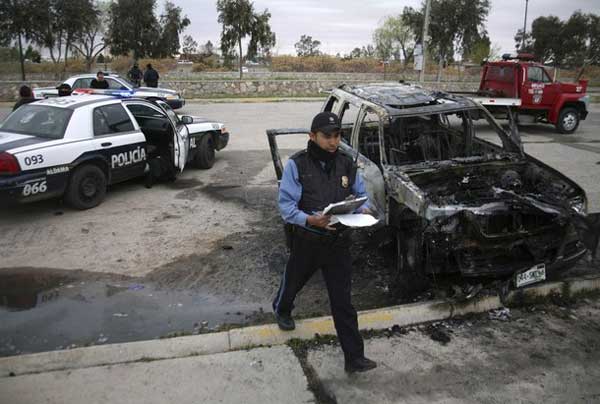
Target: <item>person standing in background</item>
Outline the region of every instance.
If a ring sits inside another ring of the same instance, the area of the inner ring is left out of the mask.
[[[158,73],[152,66],[151,64],[147,64],[143,79],[147,87],[154,87],[154,88],[158,87],[159,74]]]
[[[36,101],[36,100],[33,95],[31,88],[25,85],[24,85],[20,87],[19,92],[20,97],[13,107],[13,111],[23,105]]]
[[[137,61],[133,66],[128,72],[128,77],[131,82],[137,87],[140,87],[143,74],[139,67]]]

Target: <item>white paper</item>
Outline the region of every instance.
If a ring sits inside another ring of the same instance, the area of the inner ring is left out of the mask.
[[[339,222],[348,227],[368,227],[375,224],[379,221],[372,216],[368,214],[343,214],[332,216],[329,224],[334,224]]]

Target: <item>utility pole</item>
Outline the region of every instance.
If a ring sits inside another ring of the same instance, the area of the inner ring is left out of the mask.
[[[426,46],[428,34],[428,27],[429,23],[430,15],[431,0],[427,0],[426,3],[425,17],[424,21],[422,39],[422,64],[419,79],[420,83],[424,82],[426,62]]]
[[[525,45],[526,35],[527,14],[528,10],[528,1],[530,0],[525,0],[526,2],[525,12],[523,29],[521,49],[523,49]]]

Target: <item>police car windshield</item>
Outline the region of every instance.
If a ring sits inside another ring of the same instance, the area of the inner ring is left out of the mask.
[[[67,125],[72,114],[72,109],[61,108],[44,105],[25,105],[20,107],[10,115],[0,126],[1,131],[23,134],[52,139],[62,139]]]

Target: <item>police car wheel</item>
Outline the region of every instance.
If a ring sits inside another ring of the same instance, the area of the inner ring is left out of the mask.
[[[215,150],[212,137],[210,134],[203,136],[200,140],[197,152],[194,158],[194,165],[199,168],[204,169],[210,169],[214,165],[215,159]]]
[[[71,177],[65,198],[68,204],[77,209],[83,210],[92,208],[100,204],[103,200],[106,194],[106,177],[103,171],[98,167],[94,165],[85,165],[78,168]]]

